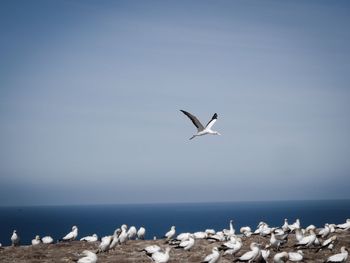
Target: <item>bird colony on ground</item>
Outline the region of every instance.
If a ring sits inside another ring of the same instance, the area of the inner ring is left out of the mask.
[[[160,239],[153,238],[153,244],[137,250],[141,258],[147,258],[151,261],[158,263],[175,262],[182,262],[181,258],[172,258],[173,251],[185,251],[182,253],[189,253],[196,249],[197,244],[205,241],[211,251],[201,255],[200,262],[217,263],[225,258],[225,262],[273,262],[277,263],[290,262],[313,262],[321,257],[320,251],[328,251],[329,256],[317,262],[346,262],[348,255],[348,244],[340,246],[338,242],[339,236],[350,231],[350,218],[344,224],[325,224],[321,229],[313,225],[302,228],[299,218],[291,225],[286,218],[281,227],[270,227],[266,222],[260,222],[253,232],[249,226],[242,227],[238,234],[234,228],[232,219],[229,224],[229,229],[218,231],[211,229],[190,233],[181,233],[177,234],[175,226],[171,226],[168,232]],[[79,242],[86,242],[95,244],[95,250],[85,250],[81,252],[77,251],[75,261],[82,263],[92,263],[97,262],[100,255],[113,251],[137,240],[145,240],[146,228],[140,227],[137,231],[136,227],[123,224],[110,235],[100,238],[95,234],[81,238]],[[73,226],[71,231],[56,243],[67,243],[78,239],[78,226]],[[37,235],[32,241],[32,246],[42,246],[54,243],[53,238],[48,236],[41,238]],[[20,246],[20,237],[15,229],[11,237],[12,247]],[[241,249],[245,246],[250,249]]]

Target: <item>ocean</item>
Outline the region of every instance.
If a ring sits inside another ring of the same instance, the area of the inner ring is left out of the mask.
[[[69,206],[42,206],[20,207],[0,207],[0,242],[4,246],[10,245],[10,238],[14,229],[16,229],[21,238],[21,244],[30,244],[35,235],[45,236],[50,234],[56,241],[70,231],[73,225],[77,225],[79,229],[79,234],[78,238],[95,233],[100,237],[112,234],[114,230],[122,224],[133,225],[137,227],[144,226],[146,230],[146,238],[151,239],[155,236],[159,238],[163,236],[172,225],[176,226],[177,233],[184,232],[193,232],[212,228],[216,230],[229,229],[229,219],[234,220],[234,227],[238,233],[241,226],[250,226],[253,230],[261,220],[272,226],[281,226],[286,217],[292,224],[298,217],[304,227],[313,224],[319,227],[327,223],[343,223],[350,215],[350,200],[327,200],[325,201],[283,201],[261,202],[236,202],[214,203],[194,203],[160,204],[99,205]]]

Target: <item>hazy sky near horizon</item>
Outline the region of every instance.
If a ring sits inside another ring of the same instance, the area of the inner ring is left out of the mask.
[[[0,1],[0,186],[0,205],[129,203],[314,199],[350,198],[350,45],[350,3],[345,1],[78,1]],[[196,114],[205,124],[216,111],[219,117],[215,127],[223,136],[206,136],[189,141],[196,128],[179,110],[184,109]]]

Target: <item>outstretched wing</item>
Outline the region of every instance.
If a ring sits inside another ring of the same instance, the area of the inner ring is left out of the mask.
[[[211,128],[215,123],[217,119],[217,115],[218,117],[217,113],[215,113],[212,118],[208,123],[206,126],[206,129],[211,129]]]
[[[179,110],[182,112],[188,117],[197,128],[198,130],[198,132],[204,130],[204,127],[196,117],[188,112],[187,112],[183,110]]]

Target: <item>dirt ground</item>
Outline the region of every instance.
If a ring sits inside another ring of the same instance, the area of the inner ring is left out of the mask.
[[[88,250],[96,251],[98,247],[99,242],[89,243],[78,241],[74,241],[69,243],[60,243],[48,245],[43,244],[36,246],[4,247],[0,249],[0,263],[24,263],[73,262],[79,258],[78,254],[87,249]],[[156,244],[164,248],[168,246],[164,240],[130,240],[125,244],[117,247],[115,250],[104,253],[98,254],[98,262],[115,263],[127,263],[135,262],[139,263],[152,261],[140,250],[149,245]],[[170,258],[169,262],[180,262],[184,263],[195,262],[201,262],[211,251],[214,246],[219,246],[224,242],[211,242],[207,240],[196,240],[195,245],[191,251],[185,251],[173,248],[170,253]],[[322,250],[316,253],[316,249],[304,249],[304,262],[322,262],[328,257],[333,254],[339,253],[341,245],[350,248],[350,231],[347,232],[336,233],[338,240],[333,251],[327,250]],[[269,237],[254,236],[243,239],[243,247],[238,253],[236,257],[229,256],[222,256],[220,260],[221,263],[231,262],[249,249],[249,244],[254,241],[264,245],[269,243]],[[295,243],[294,235],[290,235],[288,243],[280,250],[289,252],[297,250],[293,246]],[[272,251],[268,261],[273,263],[273,256],[276,252]]]

